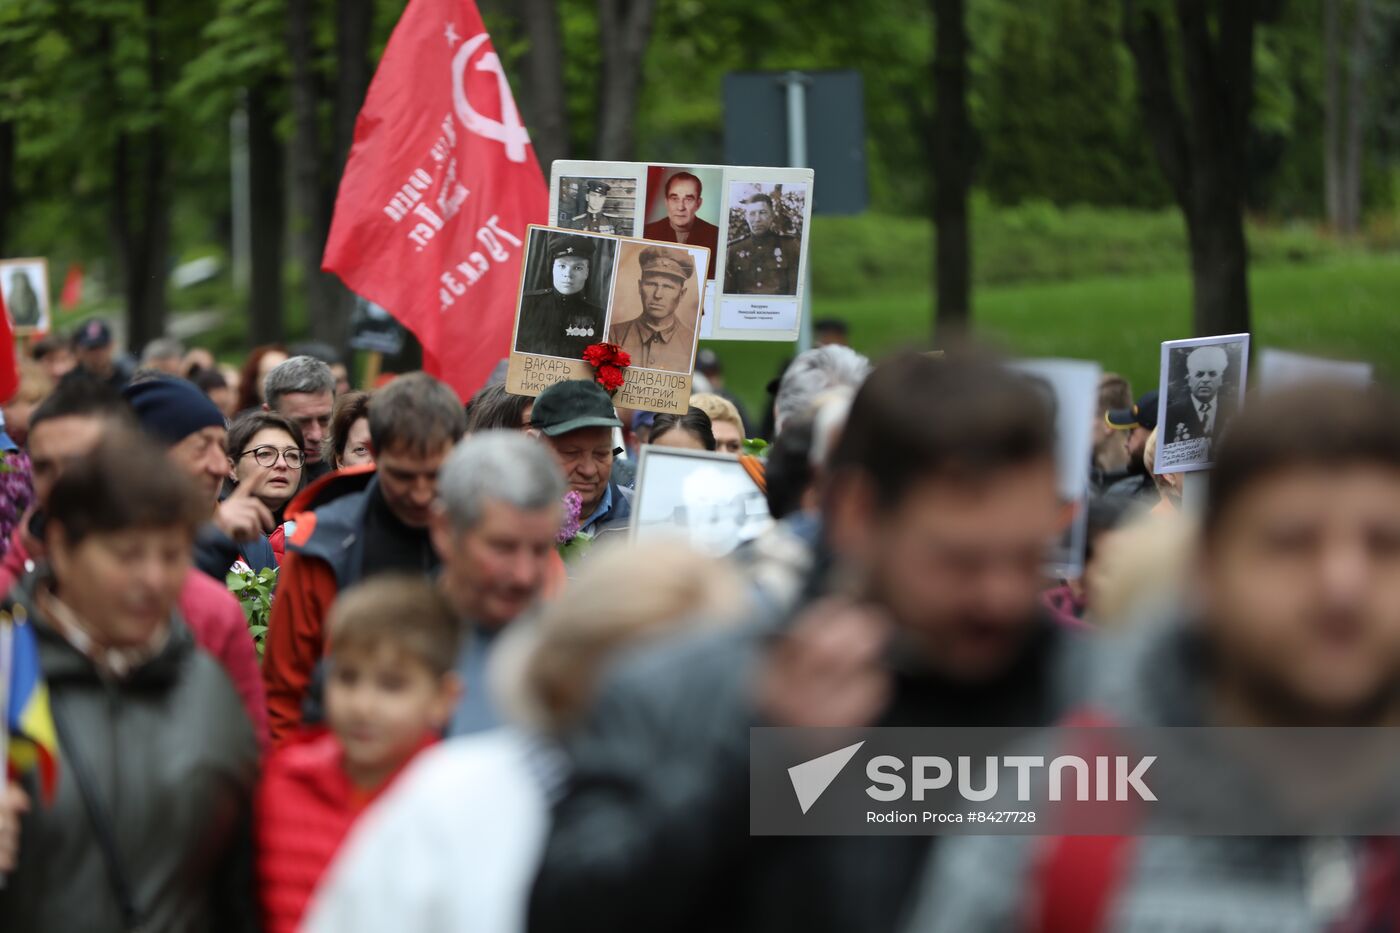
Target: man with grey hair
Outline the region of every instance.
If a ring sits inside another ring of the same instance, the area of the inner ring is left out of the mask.
[[[141,370],[152,370],[175,376],[182,376],[185,347],[177,338],[161,337],[150,341],[143,350],[140,365]]]
[[[331,466],[322,459],[323,446],[329,431],[334,404],[335,376],[327,364],[310,356],[303,355],[290,358],[272,369],[264,379],[264,409],[281,415],[299,426],[304,436],[305,479],[308,484],[331,472]]]
[[[781,433],[786,422],[810,409],[819,397],[830,390],[843,387],[858,390],[871,370],[868,358],[845,346],[828,345],[806,351],[795,358],[783,374],[775,400],[774,407],[776,433]]]
[[[467,687],[448,729],[450,736],[473,733],[500,725],[498,715],[484,686],[486,670],[499,633],[536,603],[548,582],[562,578],[562,567],[555,547],[562,516],[561,500],[567,488],[561,471],[546,448],[520,432],[492,430],[461,441],[444,464],[438,478],[438,496],[430,521],[431,541],[441,561],[439,587],[469,629],[457,667]]]

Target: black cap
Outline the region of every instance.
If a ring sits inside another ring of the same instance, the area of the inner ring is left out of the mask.
[[[600,192],[604,194],[610,193],[610,185],[599,179],[592,179],[587,182],[585,187],[588,192]]]
[[[588,238],[570,234],[556,234],[550,234],[547,245],[547,251],[551,261],[568,256],[591,260],[593,256],[593,244]]]
[[[532,413],[531,426],[538,429],[547,436],[554,437],[584,428],[597,427],[622,428],[621,423],[617,416],[610,397],[600,386],[589,380],[566,380],[548,387],[536,398]]]
[[[84,323],[73,337],[74,346],[80,349],[94,349],[107,346],[112,343],[112,335],[110,327],[106,321],[99,318],[93,318]]]
[[[1114,429],[1125,430],[1141,427],[1149,431],[1156,429],[1158,420],[1158,390],[1153,390],[1146,393],[1130,408],[1109,410],[1105,417],[1107,424]]]

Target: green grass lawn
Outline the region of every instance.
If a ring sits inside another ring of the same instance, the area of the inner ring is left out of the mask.
[[[1156,384],[1160,341],[1190,336],[1190,282],[1186,272],[1018,285],[986,285],[974,291],[974,327],[979,334],[1021,354],[1091,359],[1128,377],[1138,393]],[[1371,360],[1384,378],[1400,379],[1400,255],[1339,255],[1304,264],[1264,266],[1250,272],[1255,344],[1343,358]],[[841,316],[850,322],[854,347],[876,357],[903,346],[927,348],[932,299],[927,290],[856,297],[825,298],[814,289],[814,316]],[[791,344],[711,342],[725,364],[727,384],[757,412],[765,399],[764,387],[793,348]]]

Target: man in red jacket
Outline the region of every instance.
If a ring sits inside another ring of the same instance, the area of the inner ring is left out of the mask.
[[[435,573],[440,563],[429,537],[428,527],[440,467],[465,430],[465,412],[459,399],[447,385],[421,372],[400,376],[373,396],[369,408],[370,443],[376,466],[332,473],[304,491],[285,512],[297,528],[287,543],[267,634],[263,665],[272,740],[277,745],[298,731],[303,721],[303,704],[311,690],[312,676],[326,649],[324,620],[338,593],[375,574],[396,571],[425,575]]]
[[[41,530],[47,498],[67,465],[91,451],[110,428],[133,425],[131,410],[112,389],[93,380],[72,380],[62,383],[31,415],[28,442],[36,507],[13,533],[10,547],[0,564],[0,589],[7,591],[44,557]],[[239,602],[218,582],[197,571],[188,574],[179,598],[179,610],[199,646],[221,664],[238,692],[261,746],[267,743],[267,718],[265,698],[255,652]]]

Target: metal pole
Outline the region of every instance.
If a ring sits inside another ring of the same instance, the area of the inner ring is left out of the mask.
[[[778,79],[786,88],[788,151],[788,162],[791,167],[808,168],[806,115],[805,110],[805,90],[809,80],[803,73],[794,70],[786,73]],[[798,351],[802,352],[813,347],[813,332],[811,316],[811,275],[809,262],[804,266],[802,291],[803,296],[798,343]],[[810,236],[810,230],[803,230],[803,236]]]

